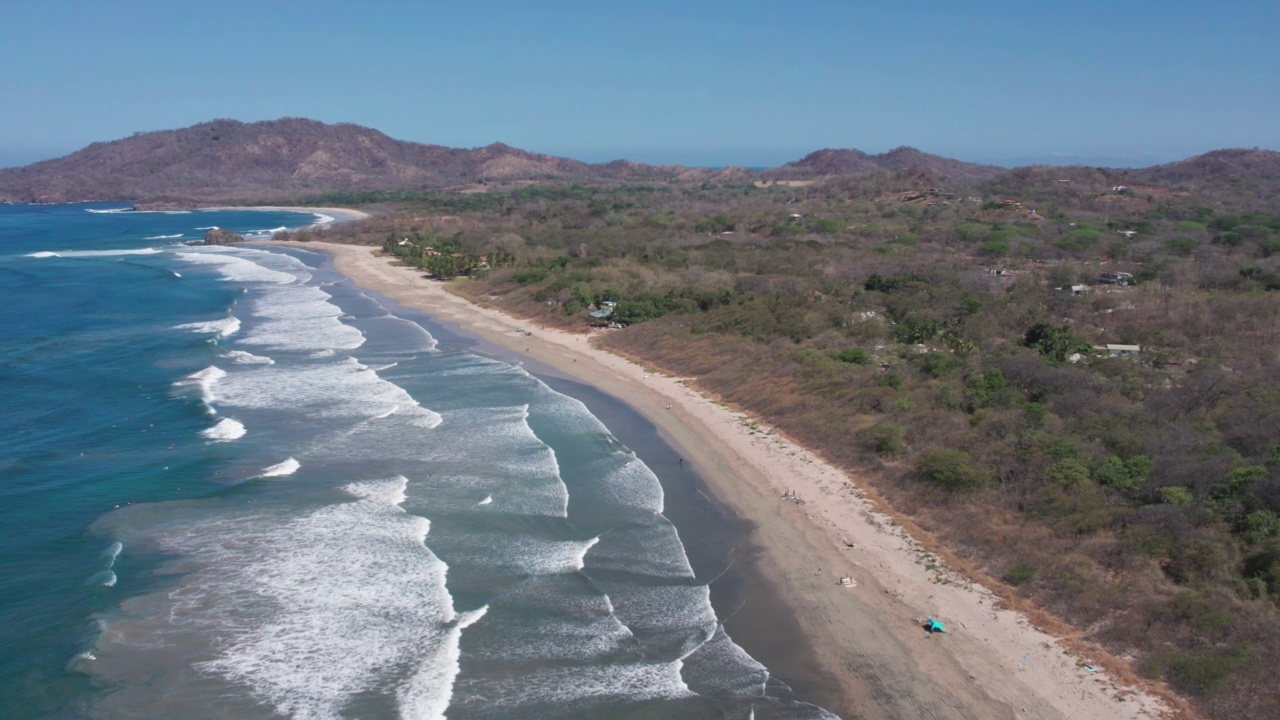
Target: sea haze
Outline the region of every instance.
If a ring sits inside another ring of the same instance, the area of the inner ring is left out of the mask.
[[[350,285],[316,253],[260,247],[182,246],[213,225],[263,238],[273,229],[327,220],[307,213],[229,211],[136,214],[111,205],[0,206],[1,394],[6,399],[0,438],[0,520],[10,533],[0,563],[0,717],[387,718],[817,718],[831,715],[798,699],[726,635],[707,586],[728,561],[689,553],[665,512],[666,495],[660,478],[585,406],[512,363],[476,352],[471,344]]]

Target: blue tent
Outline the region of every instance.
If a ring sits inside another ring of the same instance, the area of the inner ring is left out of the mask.
[[[945,632],[943,623],[931,617],[929,617],[925,625],[925,629],[930,633],[940,632]]]

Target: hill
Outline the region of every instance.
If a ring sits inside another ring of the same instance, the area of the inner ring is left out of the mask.
[[[622,162],[598,165],[516,149],[500,143],[476,149],[461,149],[396,140],[376,130],[352,124],[327,124],[298,118],[250,123],[220,119],[182,129],[143,133],[115,141],[96,143],[64,157],[19,168],[0,170],[0,202],[56,202],[106,200],[193,202],[237,202],[298,199],[334,191],[442,188],[475,182],[602,178],[629,180],[671,178],[686,169],[678,166],[658,167]]]
[[[135,134],[127,138],[93,144],[64,157],[17,168],[0,169],[0,202],[132,201],[153,204],[288,202],[312,199],[334,192],[372,191],[473,190],[531,182],[610,183],[673,181],[684,184],[747,183],[760,179],[835,181],[836,185],[867,181],[882,184],[892,176],[912,186],[992,183],[989,191],[1009,196],[1054,198],[1098,191],[1111,183],[1131,185],[1192,185],[1208,190],[1224,190],[1255,205],[1273,200],[1280,175],[1280,153],[1261,150],[1218,150],[1175,163],[1131,171],[1037,167],[1013,170],[955,160],[903,146],[877,155],[853,149],[823,149],[763,173],[735,167],[716,169],[650,165],[621,160],[597,164],[526,151],[499,143],[469,150],[397,140],[371,128],[346,123],[329,124],[297,117],[250,123],[221,119],[180,129]],[[1089,182],[1065,188],[1067,173],[1089,174]]]
[[[1280,180],[1280,152],[1257,149],[1220,149],[1183,160],[1133,171],[1134,176],[1150,182],[1177,183],[1234,182],[1241,180]]]
[[[984,180],[993,178],[1005,172],[1004,168],[961,161],[925,153],[914,148],[904,146],[881,154],[873,155],[851,149],[826,149],[815,151],[796,161],[765,172],[765,176],[787,179],[805,179],[826,176],[856,176],[893,171],[910,170],[922,172],[938,179],[959,180]]]

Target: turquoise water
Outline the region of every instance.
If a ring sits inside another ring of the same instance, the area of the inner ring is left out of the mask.
[[[213,211],[186,214],[109,212],[111,205],[0,206],[0,263],[3,432],[0,436],[0,523],[10,534],[0,553],[0,717],[86,717],[371,718],[830,717],[792,694],[725,634],[711,602],[706,567],[696,570],[665,510],[666,496],[658,475],[581,403],[513,364],[476,351],[475,346],[352,286],[315,253],[251,247],[205,248],[176,245],[215,225],[244,233],[315,222],[305,213]]]

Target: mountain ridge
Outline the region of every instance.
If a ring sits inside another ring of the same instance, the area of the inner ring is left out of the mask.
[[[295,201],[336,191],[440,190],[543,181],[615,182],[664,181],[691,183],[766,180],[815,180],[909,171],[940,181],[987,181],[1009,173],[1009,169],[947,158],[904,146],[876,155],[853,149],[820,149],[790,163],[762,171],[733,167],[715,169],[638,163],[622,159],[596,164],[516,148],[500,142],[468,150],[394,139],[378,130],[350,123],[329,124],[299,117],[249,123],[228,119],[217,119],[178,129],[140,133],[124,138],[93,143],[65,156],[16,168],[0,169],[0,202],[132,201],[154,203],[247,203],[261,201]],[[1218,182],[1241,176],[1266,180],[1280,179],[1280,153],[1266,150],[1221,149],[1175,162],[1127,172],[1144,181],[1169,183]]]

